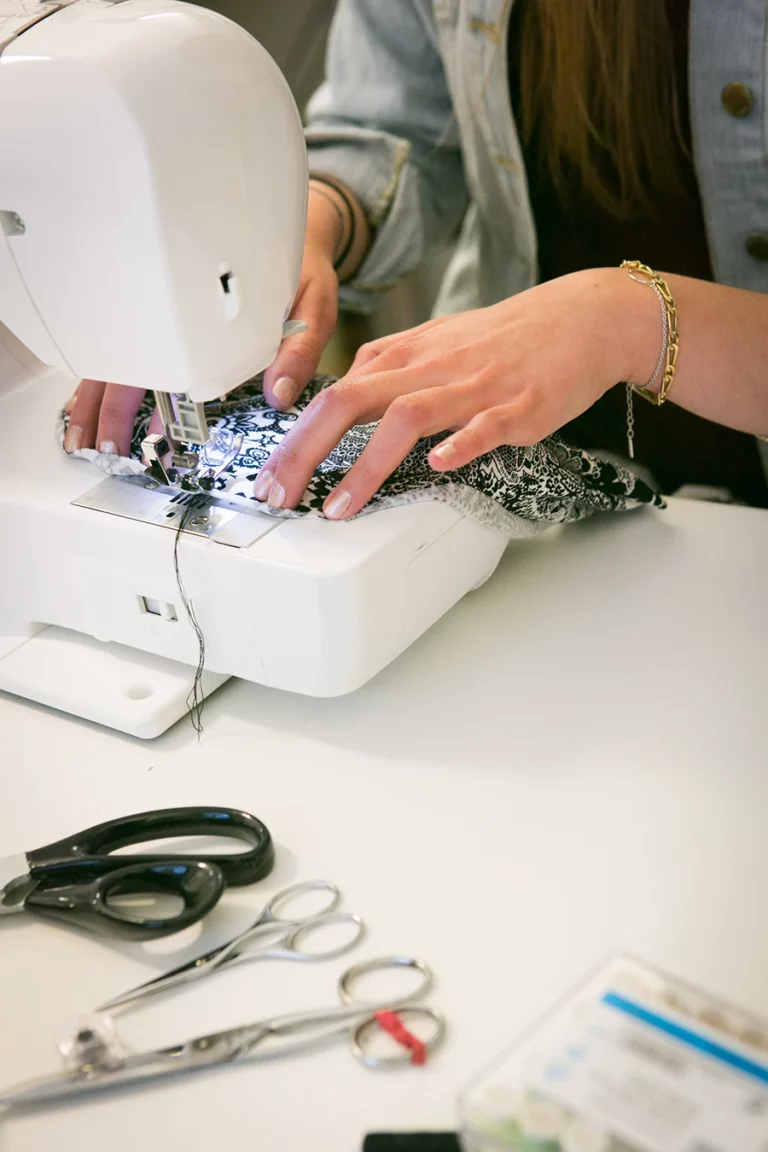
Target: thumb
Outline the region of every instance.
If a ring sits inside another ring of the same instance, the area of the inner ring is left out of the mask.
[[[265,372],[263,385],[266,398],[277,409],[286,410],[294,404],[316,373],[321,356],[335,328],[337,312],[337,282],[331,268],[329,277],[316,276],[306,282],[291,313],[291,319],[304,321],[307,325],[307,331],[285,339],[273,363]]]

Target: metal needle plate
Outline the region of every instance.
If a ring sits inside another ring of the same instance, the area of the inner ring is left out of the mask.
[[[278,526],[281,522],[256,511],[244,511],[236,507],[228,506],[226,501],[213,494],[187,493],[164,487],[148,476],[135,475],[108,478],[71,503],[76,506],[159,526],[177,531],[182,514],[190,501],[195,501],[195,514],[187,519],[183,532],[211,539],[218,543],[240,548],[247,547]]]

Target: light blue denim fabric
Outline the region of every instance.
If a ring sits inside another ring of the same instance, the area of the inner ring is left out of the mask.
[[[457,252],[436,310],[442,312],[490,304],[533,284],[537,277],[536,241],[520,145],[510,107],[506,39],[513,0],[340,0],[331,31],[326,82],[309,104],[307,134],[311,168],[338,176],[355,190],[378,229],[376,242],[353,283],[342,290],[346,306],[368,312],[379,294],[416,267],[434,247],[460,233]],[[691,115],[696,165],[716,280],[757,291],[768,291],[768,264],[749,255],[744,245],[749,234],[768,231],[768,114],[765,101],[768,35],[767,0],[692,0],[690,38]],[[721,90],[735,79],[751,88],[754,109],[741,120],[730,116],[721,105]]]
[[[520,144],[510,105],[506,42],[513,0],[339,0],[330,38],[326,82],[310,101],[306,133],[311,169],[341,178],[356,192],[377,229],[376,240],[353,282],[341,288],[343,305],[364,313],[374,308],[380,295],[417,267],[434,248],[459,237],[434,312],[443,314],[495,303],[537,282],[537,244]],[[752,233],[768,233],[768,114],[765,95],[768,64],[768,6],[765,0],[690,0],[690,93],[694,155],[715,277],[720,283],[768,292],[768,264],[748,254],[744,243]],[[721,103],[722,87],[735,79],[749,86],[753,97],[752,112],[742,119],[731,117]],[[627,253],[627,258],[643,259],[643,253]]]

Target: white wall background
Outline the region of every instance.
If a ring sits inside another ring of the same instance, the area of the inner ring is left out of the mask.
[[[220,12],[239,23],[258,39],[274,58],[287,78],[299,105],[303,109],[310,95],[323,79],[325,46],[328,29],[335,5],[335,0],[199,0],[207,7]]]

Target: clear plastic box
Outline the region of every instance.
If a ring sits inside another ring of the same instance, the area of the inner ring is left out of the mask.
[[[460,1100],[460,1138],[465,1152],[768,1152],[768,1023],[704,993],[633,957],[615,954],[556,1005],[549,1014],[470,1085]]]

